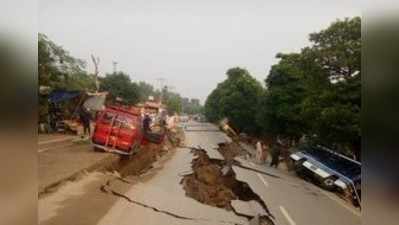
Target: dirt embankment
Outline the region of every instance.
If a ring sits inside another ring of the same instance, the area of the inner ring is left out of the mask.
[[[179,129],[175,132],[171,132],[167,133],[167,137],[162,144],[157,144],[149,143],[141,147],[141,150],[132,156],[128,157],[121,157],[119,161],[111,166],[111,168],[106,168],[107,170],[114,171],[118,171],[122,177],[129,175],[138,175],[152,168],[152,164],[169,151],[181,145],[184,141],[184,132]]]
[[[210,159],[205,150],[201,149],[192,149],[193,154],[197,157],[192,161],[192,166],[193,174],[185,175],[181,181],[183,188],[186,191],[186,195],[202,203],[216,207],[225,209],[229,211],[233,211],[236,215],[245,217],[250,220],[253,219],[253,216],[241,214],[235,211],[234,207],[232,205],[232,200],[251,201],[257,201],[268,214],[261,217],[261,224],[273,224],[273,221],[269,218],[273,218],[263,200],[251,189],[247,183],[237,180],[235,172],[231,168],[235,156],[245,154],[245,152],[233,143],[223,143],[219,145],[219,150],[226,160]]]

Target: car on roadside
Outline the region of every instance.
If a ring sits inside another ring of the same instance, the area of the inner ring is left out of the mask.
[[[350,197],[355,205],[360,205],[361,195],[361,163],[329,149],[323,146],[318,145],[316,146],[311,146],[303,147],[298,151],[291,154],[290,158],[293,162],[295,170],[298,175],[312,178],[320,184],[322,188],[331,191],[336,191],[341,192]]]

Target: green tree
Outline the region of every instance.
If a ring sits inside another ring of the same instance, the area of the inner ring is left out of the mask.
[[[165,104],[168,111],[170,115],[176,113],[180,114],[181,113],[183,108],[182,103],[182,97],[177,93],[169,91],[168,87],[166,85],[160,92],[161,97],[162,99],[162,103]]]
[[[327,29],[311,34],[309,39],[312,43],[312,50],[316,56],[317,62],[323,69],[331,80],[336,80],[351,79],[355,73],[359,73],[361,65],[361,21],[360,17],[355,17],[351,19],[347,18],[343,20],[338,20],[330,25]]]
[[[85,68],[85,63],[83,60],[75,58],[69,54],[67,50],[51,41],[46,35],[39,33],[38,36],[38,83],[39,88],[44,86],[50,88],[50,91],[55,89],[81,91],[95,91],[95,83],[94,78],[86,73]],[[39,94],[39,122],[47,122],[48,104],[48,100],[46,95]]]
[[[142,81],[141,81],[137,84],[138,86],[139,98],[140,102],[143,102],[148,100],[149,96],[151,96],[156,97],[156,93],[154,87],[152,85]]]
[[[264,90],[259,82],[249,74],[247,70],[237,67],[236,68],[232,68],[227,71],[227,79],[218,85],[217,87],[208,97],[205,104],[205,114],[209,121],[217,121],[224,117],[227,117],[233,127],[241,132],[254,133],[259,132],[259,127],[256,121],[256,115],[258,108],[258,100]]]
[[[313,132],[319,137],[320,141],[332,145],[336,145],[341,149],[352,152],[359,157],[360,153],[361,132],[360,127],[361,91],[361,20],[359,16],[351,19],[339,20],[333,23],[326,29],[310,35],[310,40],[313,44],[309,50],[322,70],[322,74],[327,77],[330,82],[321,89],[319,93],[310,92],[304,106],[311,105],[316,106],[310,112],[309,118],[316,113],[318,116],[316,120],[311,120],[311,127]]]
[[[65,49],[48,39],[48,37],[43,34],[39,33],[38,38],[38,64],[39,86],[48,86],[53,89],[76,90],[92,89],[95,81],[84,72],[85,67],[85,63],[83,60],[72,57]]]
[[[119,72],[111,74],[106,74],[106,76],[100,80],[100,90],[109,92],[110,95],[112,99],[116,99],[117,97],[122,98],[123,102],[130,105],[133,105],[139,102],[140,95],[139,90],[139,86],[135,83],[131,82],[130,77],[126,74],[122,72]]]
[[[299,67],[301,60],[300,54],[278,54],[276,58],[280,58],[279,64],[273,65],[268,76],[265,81],[267,90],[262,96],[260,101],[258,114],[257,115],[257,121],[261,126],[264,133],[272,137],[281,136],[295,139],[299,139],[306,129],[306,125],[302,119],[301,114],[301,104],[303,100],[305,92],[302,78],[303,76],[302,72]]]
[[[317,142],[330,146],[334,146],[338,149],[360,155],[360,142],[361,138],[360,125],[361,91],[361,75],[360,71],[361,51],[361,22],[359,16],[351,19],[339,20],[333,23],[326,29],[310,35],[311,46],[303,48],[300,53],[288,54],[278,54],[279,63],[273,66],[266,80],[267,91],[262,98],[260,106],[261,110],[257,120],[263,125],[264,132],[275,135],[280,135],[292,138],[297,138],[303,135],[311,136]]]
[[[178,113],[179,115],[182,111],[182,109],[181,98],[179,94],[169,92],[168,95],[166,102],[168,112],[171,114]]]
[[[213,90],[207,98],[205,102],[204,111],[206,118],[211,122],[216,122],[224,117],[221,111],[220,105],[219,105],[221,97],[221,84],[218,84],[216,89]]]

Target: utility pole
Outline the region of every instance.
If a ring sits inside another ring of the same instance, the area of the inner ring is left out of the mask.
[[[115,61],[111,62],[113,63],[113,73],[116,74],[117,70],[117,66],[118,62]]]
[[[98,66],[100,61],[99,57],[94,57],[93,53],[91,56],[91,60],[92,59],[94,66],[94,72],[95,82],[96,88],[96,92],[98,92],[99,88],[99,84],[98,77],[99,71]]]
[[[160,101],[162,105],[163,94],[163,90],[164,84],[166,80],[166,79],[161,77],[156,79],[159,83],[160,87],[159,85],[160,95]]]

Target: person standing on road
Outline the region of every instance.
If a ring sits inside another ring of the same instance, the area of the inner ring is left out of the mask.
[[[262,157],[263,159],[262,155],[263,151],[262,146],[262,144],[259,140],[256,144],[256,159],[257,163],[260,163],[258,164],[262,163]]]
[[[265,144],[263,144],[262,147],[262,161],[265,162],[266,162],[266,161],[268,157],[269,152],[268,150],[268,146]]]
[[[90,136],[91,131],[90,128],[90,122],[91,116],[89,111],[83,106],[82,106],[79,113],[80,120],[83,126],[83,135],[86,136]],[[82,137],[83,139],[83,136]]]
[[[276,166],[274,167],[277,168],[279,164],[279,157],[281,153],[280,148],[277,144],[272,144],[271,151],[272,161],[271,159],[270,167]]]
[[[143,121],[143,126],[144,134],[146,134],[150,132],[151,130],[150,126],[151,124],[151,117],[147,114],[146,114]]]

